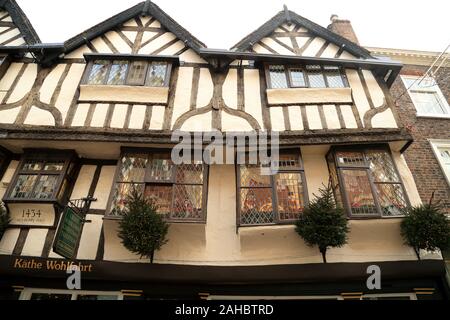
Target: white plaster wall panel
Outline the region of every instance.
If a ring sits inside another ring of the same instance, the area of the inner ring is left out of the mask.
[[[361,121],[364,126],[363,118],[364,120],[364,115],[370,108],[366,95],[358,74],[357,70],[353,69],[346,69],[346,73],[347,79],[351,88],[352,88],[352,92],[356,107],[357,107]]]
[[[152,115],[150,123],[150,130],[162,130],[164,121],[164,117],[166,108],[165,106],[153,106],[152,109]]]
[[[139,53],[144,54],[151,54],[162,47],[166,44],[175,39],[176,37],[175,35],[169,32],[167,32],[153,41],[152,41],[148,44],[139,50]]]
[[[281,107],[271,107],[270,110],[271,122],[272,130],[275,131],[284,131],[285,129],[284,121],[283,108]]]
[[[278,27],[278,28],[275,29],[275,32],[284,32],[282,33],[286,32],[286,31]]]
[[[139,18],[143,26],[144,26],[150,21],[152,17],[148,16],[142,16],[138,18],[138,20]]]
[[[357,128],[357,123],[355,117],[353,113],[352,108],[350,105],[342,105],[340,106],[342,115],[344,120],[345,126],[347,128]]]
[[[301,112],[301,108],[298,106],[289,106],[288,108],[289,118],[290,122],[291,130],[304,130]]]
[[[91,260],[95,260],[96,256],[102,228],[103,222],[103,215],[96,215],[88,214],[85,219],[90,221],[89,223],[85,223],[83,228],[82,235],[80,241],[77,255],[77,259]]]
[[[299,48],[301,48],[308,42],[310,38],[308,37],[296,37],[297,45],[298,43]]]
[[[309,129],[313,130],[322,129],[323,129],[318,108],[316,105],[307,105],[306,107],[305,105],[306,111],[306,113],[309,126]]]
[[[26,43],[23,38],[19,38],[13,41],[8,43],[7,45],[10,46],[17,46],[26,44]]]
[[[323,187],[323,184],[327,184],[329,178],[329,174],[328,167],[325,156],[329,149],[329,147],[323,146],[302,146],[301,149],[302,158],[305,170],[309,200],[313,200],[315,198],[315,194],[319,194],[319,189]]]
[[[21,107],[17,107],[12,109],[2,110],[0,112],[0,123],[5,123],[10,124],[14,123],[16,119],[18,114],[20,111]]]
[[[210,131],[212,130],[211,126],[212,120],[212,112],[207,112],[207,113],[194,116],[185,121],[181,128],[181,131],[193,132]]]
[[[340,124],[339,119],[335,105],[324,105],[323,108],[324,113],[328,129],[339,129],[341,128]]]
[[[270,38],[264,38],[260,41],[263,43],[280,54],[285,55],[293,55],[294,53],[280,45]]]
[[[339,50],[339,47],[332,43],[330,43],[322,54],[321,57],[326,58],[334,58],[336,54]]]
[[[95,108],[95,110],[93,114],[91,124],[89,124],[93,127],[103,127],[105,122],[107,112],[108,112],[109,105],[107,104],[97,104]]]
[[[85,122],[90,106],[89,104],[79,104],[77,107],[72,123],[72,126],[79,127],[85,126],[84,125]]]
[[[244,72],[244,84],[245,106],[245,111],[254,117],[259,124],[261,128],[263,128],[262,111],[261,100],[260,95],[259,74],[259,70],[246,69]]]
[[[0,32],[3,32],[9,29],[9,27],[0,27]]]
[[[44,81],[42,86],[39,92],[40,94],[40,101],[44,102],[45,103],[50,103],[50,101],[58,83],[61,77],[66,66],[65,64],[58,64],[47,76]]]
[[[8,40],[20,34],[20,30],[16,28],[14,29],[12,29],[12,30],[1,35],[0,36],[0,43],[6,42]],[[5,44],[8,45],[10,44]]]
[[[42,255],[42,252],[44,247],[45,241],[48,231],[48,229],[33,228],[29,230],[23,249],[21,255],[24,256],[33,256],[38,257]]]
[[[129,128],[132,129],[142,129],[144,120],[145,119],[146,107],[145,105],[134,105],[132,111],[130,119]]]
[[[138,32],[136,31],[122,31],[122,32],[126,37],[127,38],[133,43],[135,43],[135,42],[137,35]],[[144,42],[151,38],[151,35],[153,35],[157,33],[149,32],[144,32],[143,37],[143,42]]]
[[[158,34],[158,32],[146,31],[145,31],[142,36],[142,40],[141,43],[144,43],[151,39]],[[134,43],[137,35],[137,32],[127,31],[128,35],[126,36],[129,37],[130,41]],[[124,32],[125,34],[125,31]]]
[[[24,97],[31,89],[33,85],[37,75],[37,64],[31,64],[31,63],[27,65],[27,66],[24,73],[17,84],[13,92],[9,98],[7,102],[12,103],[17,101]]]
[[[391,109],[388,109],[383,112],[376,114],[372,119],[371,123],[373,128],[397,128],[397,124]]]
[[[161,25],[159,21],[156,20],[152,22],[149,26],[155,28],[161,28]]]
[[[91,185],[96,169],[97,166],[93,165],[83,165],[79,173],[76,181],[70,198],[73,199],[80,199],[84,198],[88,196],[89,189]]]
[[[8,255],[12,254],[20,233],[20,228],[11,228],[6,230],[0,242],[0,255]]]
[[[53,116],[50,112],[36,107],[37,106],[32,106],[24,122],[24,124],[28,125],[47,126],[54,126],[55,124],[55,120]]]
[[[134,18],[129,20],[122,25],[126,26],[128,26],[137,27],[138,26]]]
[[[1,78],[0,83],[0,91],[4,91],[6,93],[10,88],[12,84],[16,78],[19,72],[23,65],[23,63],[11,63],[5,75]]]
[[[128,105],[122,104],[115,104],[114,109],[112,117],[110,126],[113,128],[123,128],[125,123],[125,120],[128,109]]]
[[[92,51],[85,45],[84,45],[79,48],[73,51],[66,55],[65,54],[65,58],[72,59],[83,59],[84,56],[82,55],[85,53],[91,53]]]
[[[265,54],[273,54],[270,51],[258,44],[255,44],[253,47],[253,49],[256,53]]]
[[[207,63],[206,61],[199,56],[196,52],[191,49],[190,49],[186,51],[179,56],[180,57],[180,61],[191,63]]]
[[[180,41],[178,41],[159,53],[161,55],[176,55],[174,54],[182,50],[185,46],[184,42]]]
[[[393,159],[397,167],[400,177],[401,181],[402,181],[406,191],[409,200],[412,206],[418,206],[422,204],[422,202],[413,176],[408,166],[404,157],[401,153],[396,151],[392,151]]]
[[[172,126],[178,118],[180,116],[185,112],[189,111],[190,105],[190,100],[192,83],[193,73],[193,67],[180,67],[179,70],[174,102],[173,114],[172,119]]]
[[[344,59],[356,59],[356,57],[346,51],[344,51],[339,58]]]
[[[113,45],[120,53],[131,53],[131,49],[129,45],[121,38],[117,32],[113,31],[110,31],[106,33],[105,36]]]
[[[103,166],[101,170],[98,182],[94,193],[94,197],[98,200],[92,203],[90,208],[95,209],[105,210],[107,205],[108,198],[111,191],[115,172],[116,166]]]
[[[62,115],[63,121],[65,120],[66,116],[76,92],[85,68],[86,64],[72,64],[68,73],[61,87],[61,90],[57,100],[56,101],[56,106],[60,111]]]
[[[381,107],[384,103],[384,94],[382,90],[378,84],[375,78],[370,70],[363,70],[362,72],[365,80],[367,84],[371,97],[375,107]]]
[[[316,37],[310,44],[307,48],[303,53],[302,56],[315,56],[324,44],[326,41],[322,38]]]
[[[296,26],[296,24],[288,24],[286,23],[281,26],[289,31],[293,31]]]
[[[237,109],[237,69],[229,69],[229,70],[228,74],[223,84],[223,97],[225,102],[228,107],[235,109]]]
[[[91,41],[91,42],[94,48],[100,53],[113,53],[113,52],[101,37],[98,37]]]
[[[121,239],[117,235],[119,230],[117,221],[109,220],[105,220],[103,225],[104,231],[104,236],[105,242],[103,259],[106,261],[135,262],[148,262],[148,259],[143,259],[138,255],[132,253],[125,248],[121,242]]]
[[[293,48],[292,42],[290,37],[277,37],[277,40],[283,43],[287,46],[291,48],[292,50]],[[292,54],[292,53],[293,52],[289,53]]]
[[[210,72],[208,68],[201,68],[200,71],[198,91],[197,98],[197,108],[199,108],[207,105],[211,100],[213,96],[213,92],[214,88],[213,83]]]
[[[222,131],[227,132],[227,131],[231,132],[240,131],[253,131],[253,129],[249,123],[244,119],[240,117],[231,115],[225,112],[222,112]]]

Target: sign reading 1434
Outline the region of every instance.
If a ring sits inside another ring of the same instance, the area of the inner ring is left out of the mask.
[[[55,222],[55,210],[53,204],[26,203],[8,203],[7,205],[10,213],[11,219],[10,225],[28,226],[33,227],[54,226]]]
[[[22,218],[41,218],[41,210],[39,209],[33,209],[27,208],[22,210]]]

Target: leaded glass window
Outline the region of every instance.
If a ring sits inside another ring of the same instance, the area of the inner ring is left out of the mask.
[[[280,158],[277,164],[279,168],[278,172],[268,175],[270,171],[260,165],[239,165],[239,183],[238,187],[239,209],[239,223],[241,226],[250,225],[259,225],[281,223],[291,223],[298,219],[299,215],[303,212],[306,201],[306,190],[304,173],[301,164],[300,155],[295,150],[291,153],[280,154]]]
[[[184,221],[203,222],[206,218],[206,208],[204,204],[206,195],[206,183],[205,179],[207,168],[203,163],[198,162],[176,165],[172,162],[169,152],[144,152],[134,151],[123,153],[119,161],[116,176],[116,182],[112,191],[109,214],[115,216],[121,215],[126,207],[128,196],[132,188],[136,188],[155,204],[159,213],[164,215],[170,221]]]
[[[366,217],[381,216],[385,217],[402,216],[404,211],[408,204],[404,188],[390,153],[386,148],[371,148],[370,149],[352,150],[344,150],[334,149],[327,157],[331,179],[337,202],[346,206],[349,213],[352,217]]]

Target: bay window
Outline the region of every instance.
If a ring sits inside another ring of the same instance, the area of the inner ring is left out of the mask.
[[[333,188],[337,202],[346,209],[350,217],[392,217],[401,216],[408,203],[404,187],[400,179],[399,174],[388,149],[383,147],[375,147],[364,149],[347,149],[333,148],[327,156],[331,179]]]

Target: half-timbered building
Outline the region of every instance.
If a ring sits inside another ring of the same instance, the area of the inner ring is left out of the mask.
[[[403,156],[413,139],[400,121],[389,90],[403,65],[377,59],[363,47],[285,8],[229,50],[210,49],[150,1],[142,2],[60,44],[42,44],[25,16],[14,1],[0,1],[0,53],[2,57],[0,88],[1,195],[12,220],[0,243],[1,296],[25,299],[144,298],[275,298],[316,299],[445,298],[445,269],[441,254],[422,252],[420,262],[413,249],[405,245],[400,233],[403,207],[422,203],[416,185]],[[192,163],[175,166],[170,159],[173,131],[193,135],[218,132],[239,134],[273,132],[279,135],[281,170],[274,176],[261,175],[257,165]],[[170,224],[167,244],[155,254],[154,265],[125,249],[117,234],[120,211],[132,186],[154,199]],[[317,248],[307,246],[295,231],[295,221],[321,187],[331,180],[338,203],[345,209],[350,227],[348,245],[328,251],[326,264]],[[68,205],[76,207],[80,202],[86,216],[71,260],[54,252],[54,241],[61,229],[61,214]],[[82,291],[66,290],[67,270],[72,262],[82,270]],[[372,264],[381,268],[382,289],[371,291],[366,287],[367,269]]]

